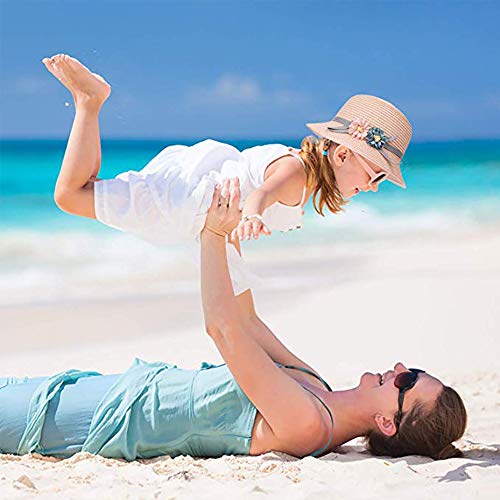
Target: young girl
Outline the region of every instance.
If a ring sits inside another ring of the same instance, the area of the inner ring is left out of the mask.
[[[362,191],[377,191],[380,182],[386,179],[400,186],[405,186],[399,166],[411,137],[411,127],[405,116],[389,102],[370,95],[356,95],[350,98],[330,122],[306,124],[320,139],[309,136],[303,139],[299,150],[280,144],[269,144],[240,151],[231,145],[208,139],[191,146],[175,145],[166,147],[141,170],[124,172],[113,179],[103,180],[97,178],[101,160],[98,115],[112,88],[101,76],[91,72],[77,60],[67,55],[59,54],[41,61],[72,93],[76,111],[74,121],[55,190],[55,202],[65,212],[97,219],[106,225],[131,233],[159,246],[197,240],[205,222],[215,186],[227,179],[237,177],[240,181],[242,218],[239,225],[228,238],[228,263],[235,295],[250,289],[253,278],[240,255],[239,240],[271,234],[271,230],[286,231],[300,228],[305,203],[312,196],[315,210],[323,217],[325,206],[332,214],[340,211],[346,200]],[[222,189],[222,199],[229,199],[228,184]]]

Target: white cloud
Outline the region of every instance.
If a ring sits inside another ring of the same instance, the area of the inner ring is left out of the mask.
[[[242,77],[237,75],[225,74],[218,78],[213,84],[206,87],[192,86],[187,92],[186,97],[189,103],[195,103],[219,104],[223,103],[243,103],[252,104],[260,101],[262,97],[262,90],[258,82],[254,79],[247,77]]]
[[[24,76],[19,76],[12,80],[10,85],[6,86],[14,93],[18,95],[35,95],[46,91],[51,83],[49,79],[35,76],[22,75]]]
[[[242,104],[257,105],[261,104],[270,105],[274,104],[285,105],[303,103],[309,100],[308,96],[296,90],[287,88],[268,89],[264,89],[258,80],[254,78],[231,74],[223,74],[213,84],[206,86],[191,86],[185,94],[185,98],[188,104],[205,105],[223,105],[230,106],[234,104]]]
[[[308,96],[301,92],[289,89],[280,89],[275,91],[271,93],[271,98],[277,102],[281,104],[294,104],[303,103],[308,101]]]

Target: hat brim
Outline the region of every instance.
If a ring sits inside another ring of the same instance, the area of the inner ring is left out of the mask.
[[[366,141],[358,139],[346,133],[333,132],[327,127],[339,127],[338,123],[330,121],[331,122],[313,123],[309,123],[305,125],[318,136],[330,139],[336,143],[345,146],[369,160],[378,166],[388,174],[386,179],[402,188],[406,188],[399,164],[400,160],[397,156],[390,152],[386,151],[387,155],[392,159],[390,164],[377,149],[369,145]]]

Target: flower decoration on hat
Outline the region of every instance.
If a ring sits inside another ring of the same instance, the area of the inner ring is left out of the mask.
[[[370,130],[370,126],[367,120],[359,118],[353,119],[349,127],[349,133],[354,137],[360,139],[365,139],[369,130]]]
[[[366,141],[370,146],[374,147],[379,150],[386,145],[390,141],[389,137],[385,134],[383,130],[377,127],[371,127],[368,131],[366,135]]]
[[[393,160],[389,157],[384,149],[392,153],[400,159],[402,159],[403,155],[402,151],[392,144],[388,144],[395,140],[397,136],[389,137],[380,127],[371,126],[367,120],[358,117],[351,120],[335,115],[331,122],[338,122],[342,126],[327,126],[327,129],[332,132],[348,134],[357,139],[363,140],[372,147],[378,150],[388,163],[393,164]]]

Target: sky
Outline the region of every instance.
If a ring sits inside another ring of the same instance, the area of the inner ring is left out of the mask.
[[[415,141],[455,140],[500,137],[500,1],[364,1],[302,0],[272,1],[214,0],[66,1],[0,0],[1,37],[0,54],[0,138],[67,138],[75,115],[70,92],[46,70],[40,59],[60,53],[67,53],[107,79],[113,89],[100,114],[101,138],[212,138],[216,139],[299,138],[311,133],[304,123],[330,120],[349,97],[359,93],[376,95],[397,105],[412,122]]]

